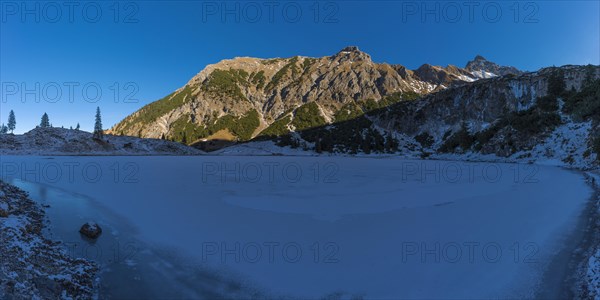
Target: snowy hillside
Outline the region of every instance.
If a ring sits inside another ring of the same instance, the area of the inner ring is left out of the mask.
[[[22,135],[18,135],[4,134],[0,135],[0,154],[7,155],[123,155],[195,155],[204,154],[200,150],[174,142],[157,139],[142,139],[134,137],[122,136],[104,135],[102,139],[94,139],[91,133],[82,131],[59,128],[36,128]]]

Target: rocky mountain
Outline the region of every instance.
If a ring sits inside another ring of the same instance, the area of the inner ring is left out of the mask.
[[[468,62],[465,68],[471,74],[477,78],[490,78],[496,76],[502,76],[511,74],[514,75],[519,75],[525,72],[521,71],[514,67],[508,66],[500,66],[493,62],[486,60],[483,56],[477,55],[473,60]]]
[[[442,67],[425,64],[415,70],[409,70],[405,66],[373,62],[370,56],[355,47],[347,47],[334,55],[318,58],[297,56],[289,58],[264,59],[243,57],[224,61],[208,66],[181,88],[164,98],[142,108],[114,126],[109,132],[114,134],[153,138],[164,138],[189,144],[200,143],[212,140],[225,140],[246,141],[256,137],[278,135],[345,120],[366,111],[384,107],[397,102],[413,100],[433,92],[474,81],[478,78],[468,70],[453,66]]]
[[[362,153],[399,153],[410,156],[486,160],[511,161],[552,161],[559,164],[585,168],[596,165],[600,160],[600,67],[589,65],[542,69],[536,72],[514,75],[499,76],[453,87],[427,95],[416,101],[403,101],[357,116],[350,120],[286,135],[276,139],[278,146],[288,146],[321,152]]]
[[[164,140],[152,139],[142,139],[134,137],[105,135],[100,139],[94,139],[92,133],[83,131],[58,128],[36,128],[22,135],[4,134],[0,134],[0,155],[193,155],[204,154],[200,150],[178,143]]]

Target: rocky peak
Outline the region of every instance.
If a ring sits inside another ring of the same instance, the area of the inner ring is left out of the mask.
[[[434,71],[439,69],[439,67],[434,66],[430,64],[424,64],[420,66],[416,71],[424,72],[429,71]]]
[[[347,61],[364,61],[371,62],[371,56],[368,54],[359,50],[360,49],[356,46],[348,46],[339,51],[339,52],[332,57],[335,60],[339,60],[340,62]]]
[[[474,61],[487,61],[487,59],[480,55],[476,55],[474,59]]]
[[[487,60],[487,59],[480,55],[476,55],[473,60],[468,61],[465,67],[465,69],[469,69],[478,68],[486,66],[498,66],[498,65],[492,62]]]
[[[345,51],[346,52],[353,52],[355,51],[360,52],[359,48],[356,46],[348,46],[346,47],[339,52],[341,52]]]
[[[470,72],[477,77],[482,78],[486,78],[496,76],[502,76],[510,74],[519,75],[525,73],[512,66],[501,66],[493,62],[489,61],[480,55],[476,55],[475,58],[467,63],[465,69]]]

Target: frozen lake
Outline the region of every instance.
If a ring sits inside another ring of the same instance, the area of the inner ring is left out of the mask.
[[[32,192],[32,197],[43,198],[51,206],[48,210],[51,219],[72,218],[76,221],[61,224],[63,233],[83,220],[94,219],[111,230],[97,242],[103,253],[113,253],[114,244],[121,240],[132,241],[127,246],[136,248],[118,268],[138,269],[137,276],[122,270],[124,282],[170,281],[172,285],[182,284],[181,297],[212,295],[205,290],[215,287],[215,295],[241,295],[255,292],[262,295],[315,298],[338,293],[343,299],[361,295],[367,298],[450,298],[533,297],[545,278],[550,262],[562,259],[559,253],[574,246],[573,235],[592,191],[579,173],[553,167],[526,165],[404,160],[393,158],[293,157],[39,157],[1,156],[2,179],[17,179],[15,183],[33,192],[43,185],[54,191],[50,196]],[[197,272],[216,274],[212,282],[195,282],[189,278],[202,279]],[[566,262],[552,266],[556,276],[561,277],[566,270]],[[153,271],[168,274],[161,277],[152,275]],[[223,280],[227,280],[228,288],[223,288]]]

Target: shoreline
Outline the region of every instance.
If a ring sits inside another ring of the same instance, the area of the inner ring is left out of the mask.
[[[45,184],[9,181],[8,184],[28,192],[30,200],[42,206],[46,213],[47,222],[43,228],[48,234],[47,239],[61,241],[59,246],[72,245],[65,249],[70,258],[88,260],[97,266],[96,276],[101,285],[94,285],[94,297],[101,299],[132,299],[136,298],[155,299],[201,299],[203,294],[211,294],[220,299],[234,298],[227,293],[219,294],[220,290],[232,283],[241,288],[235,292],[243,299],[249,298],[253,295],[263,295],[261,290],[253,290],[253,286],[246,286],[244,281],[239,281],[223,276],[217,271],[209,269],[191,267],[180,262],[190,259],[182,255],[179,249],[138,239],[137,229],[125,219],[92,198]],[[82,250],[86,247],[76,247],[77,243],[81,242],[79,233],[73,229],[86,220],[97,221],[103,228],[102,236],[93,242],[94,248],[100,250],[91,255]],[[211,286],[195,285],[205,279],[210,279],[215,288]],[[44,188],[47,203],[35,189]],[[82,202],[74,208],[69,205],[73,200]],[[173,266],[177,266],[178,272],[173,272]],[[88,299],[87,295],[75,299]],[[43,203],[51,204],[48,209]],[[131,282],[130,278],[139,278]],[[55,226],[53,220],[57,221]]]
[[[78,259],[70,257],[62,247],[60,243],[44,237],[43,232],[47,226],[47,216],[41,205],[29,198],[29,194],[13,185],[0,180],[0,253],[2,257],[0,264],[0,298],[9,297],[20,299],[38,298],[43,299],[74,298],[72,299],[92,298],[97,295],[98,276],[99,268],[95,263],[85,259]]]
[[[598,249],[599,243],[599,239],[593,234],[598,228],[598,224],[596,221],[600,204],[598,200],[600,195],[600,187],[592,182],[589,175],[584,171],[578,171],[570,169],[565,170],[575,171],[582,175],[583,179],[592,189],[592,193],[590,197],[578,218],[577,223],[570,234],[565,237],[564,246],[552,259],[543,272],[542,280],[535,294],[535,299],[587,299],[589,296],[589,288],[586,283],[585,276],[582,271],[586,266],[590,256]]]
[[[590,200],[589,210],[587,216],[587,221],[588,225],[586,229],[586,237],[578,249],[579,251],[575,253],[571,268],[572,268],[571,278],[569,278],[570,286],[572,294],[578,299],[598,299],[600,296],[600,285],[594,287],[592,281],[596,281],[600,280],[600,274],[596,274],[594,278],[590,278],[589,271],[596,272],[600,271],[600,262],[597,260],[595,265],[591,267],[590,262],[592,258],[598,256],[600,250],[600,174],[591,175],[590,173],[599,172],[600,170],[593,170],[595,171],[583,172],[587,182],[591,186],[594,191]],[[595,268],[595,270],[590,269]]]

